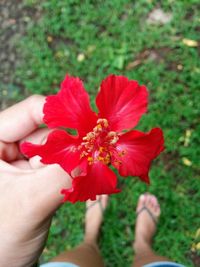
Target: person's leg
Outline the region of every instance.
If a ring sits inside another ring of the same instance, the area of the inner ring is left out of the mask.
[[[156,197],[150,194],[146,194],[140,196],[138,203],[136,212],[138,213],[137,217],[135,231],[135,241],[133,245],[135,256],[134,260],[133,267],[140,267],[146,264],[154,262],[166,261],[170,261],[170,260],[164,257],[155,254],[155,253],[152,249],[151,245],[153,236],[154,236],[156,229],[156,223],[161,213],[159,204]]]
[[[77,247],[69,251],[64,252],[59,255],[51,260],[51,262],[69,262],[77,265],[81,267],[103,267],[104,265],[103,260],[100,254],[97,241],[98,241],[98,236],[103,219],[103,210],[107,207],[108,197],[109,196],[103,195],[98,197],[97,196],[97,201],[87,201],[86,205],[87,209],[86,208],[85,223],[85,234],[83,243]]]

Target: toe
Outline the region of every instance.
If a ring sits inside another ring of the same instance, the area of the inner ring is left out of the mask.
[[[157,198],[153,195],[152,196],[152,203],[155,208],[158,204]]]
[[[160,206],[157,198],[153,195],[152,196],[152,206],[153,212],[154,212],[156,217],[158,217],[160,214]]]
[[[140,195],[137,206],[136,212],[137,212],[145,205],[146,199],[146,195],[142,195],[144,194]]]
[[[153,210],[154,210],[156,205],[157,205],[157,200],[155,196],[149,193],[144,194],[146,195],[146,201],[145,206],[150,209]]]
[[[159,217],[161,212],[160,210],[160,206],[157,198],[155,197],[157,196],[151,195],[151,211],[157,219]]]
[[[105,210],[108,204],[108,199],[109,199],[108,195],[101,195],[100,198],[100,200],[102,204],[102,208]]]
[[[149,193],[147,193],[145,194],[146,198],[145,206],[149,208],[151,207],[152,203],[152,195]]]
[[[143,203],[143,205],[144,205],[151,211],[153,215],[157,218],[160,216],[161,212],[159,203],[156,197],[156,196],[153,195],[149,193],[145,193],[145,199]]]
[[[155,212],[155,206],[156,208],[155,202],[156,204],[155,199],[156,198],[152,195],[150,195],[149,200],[149,208],[153,211]]]
[[[108,204],[108,199],[109,199],[108,195],[97,195],[96,198],[97,199],[93,201],[91,200],[87,200],[86,203],[86,207],[87,209],[91,207],[96,206],[95,203],[100,204],[100,206],[101,206],[103,210],[105,210]]]

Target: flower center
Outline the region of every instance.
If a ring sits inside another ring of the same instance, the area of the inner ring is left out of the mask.
[[[90,165],[97,161],[100,161],[106,165],[111,163],[111,157],[113,149],[115,149],[117,141],[118,141],[119,137],[117,133],[113,131],[109,131],[109,125],[107,119],[102,118],[97,120],[97,124],[93,129],[93,131],[89,132],[84,138],[83,136],[83,141],[79,147],[79,148],[82,152],[81,153],[81,158],[86,157]]]

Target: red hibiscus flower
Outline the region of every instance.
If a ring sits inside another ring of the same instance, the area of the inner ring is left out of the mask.
[[[164,142],[162,130],[158,128],[154,128],[150,132],[146,133],[130,129],[136,126],[142,114],[146,112],[148,94],[145,86],[140,86],[137,81],[129,80],[123,76],[109,75],[106,79],[102,81],[99,92],[96,99],[96,104],[99,111],[98,113],[93,112],[89,103],[89,97],[83,86],[82,82],[79,78],[71,77],[67,75],[61,85],[61,90],[55,95],[47,96],[43,111],[45,115],[43,119],[49,128],[58,128],[50,133],[44,145],[36,145],[29,143],[22,144],[21,148],[23,153],[29,157],[40,155],[42,163],[47,164],[57,163],[67,172],[72,176],[72,187],[69,189],[62,189],[61,193],[64,194],[64,201],[69,201],[73,203],[78,201],[95,200],[97,195],[116,193],[120,191],[117,187],[117,178],[115,174],[109,167],[111,165],[118,170],[121,176],[138,176],[144,181],[149,183],[148,173],[152,160],[159,155],[164,148],[163,146]],[[70,135],[62,127],[76,129],[77,135]]]

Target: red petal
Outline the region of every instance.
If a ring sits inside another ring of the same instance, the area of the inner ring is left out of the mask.
[[[82,81],[78,78],[66,76],[64,80],[61,85],[61,89],[57,95],[47,96],[43,111],[44,115],[43,121],[51,128],[57,127],[61,127],[72,128],[78,130],[79,134],[84,134],[88,132],[93,128],[96,123],[97,117],[95,113],[91,110],[89,102],[89,97],[88,93],[84,89]]]
[[[63,130],[55,130],[48,135],[48,139],[44,145],[35,145],[28,142],[26,142],[21,145],[21,149],[22,153],[23,153],[29,157],[32,157],[37,155],[41,157],[41,162],[45,164],[52,164],[56,163],[60,165],[63,169],[69,173],[77,166],[80,160],[80,151],[76,150],[80,142],[79,139],[72,136],[67,133]]]
[[[119,158],[122,162],[118,167],[114,162],[117,158],[113,159],[113,165],[119,169],[120,175],[125,176],[138,176],[145,182],[149,183],[149,179],[148,174],[151,163],[151,161],[159,155],[164,149],[164,139],[162,131],[160,128],[153,128],[149,133],[144,133],[137,131],[131,131],[121,136],[117,144],[117,151],[119,152],[123,150],[125,151],[125,155]]]
[[[60,192],[65,195],[63,201],[69,201],[73,203],[80,201],[82,202],[88,200],[88,199],[95,200],[97,195],[106,194],[111,194],[120,192],[120,190],[116,188],[117,184],[117,178],[114,172],[109,169],[108,166],[103,164],[99,162],[98,162],[88,167],[88,172],[86,176],[81,176],[74,178],[72,184],[72,188],[70,189],[64,189]]]
[[[119,131],[132,128],[137,125],[138,122],[143,113],[145,113],[147,109],[148,94],[147,90],[145,86],[140,86],[137,81],[132,80],[128,80],[126,77],[122,76],[110,75],[102,82],[99,94],[97,96],[96,103],[99,110],[99,117],[108,119],[112,131]]]

